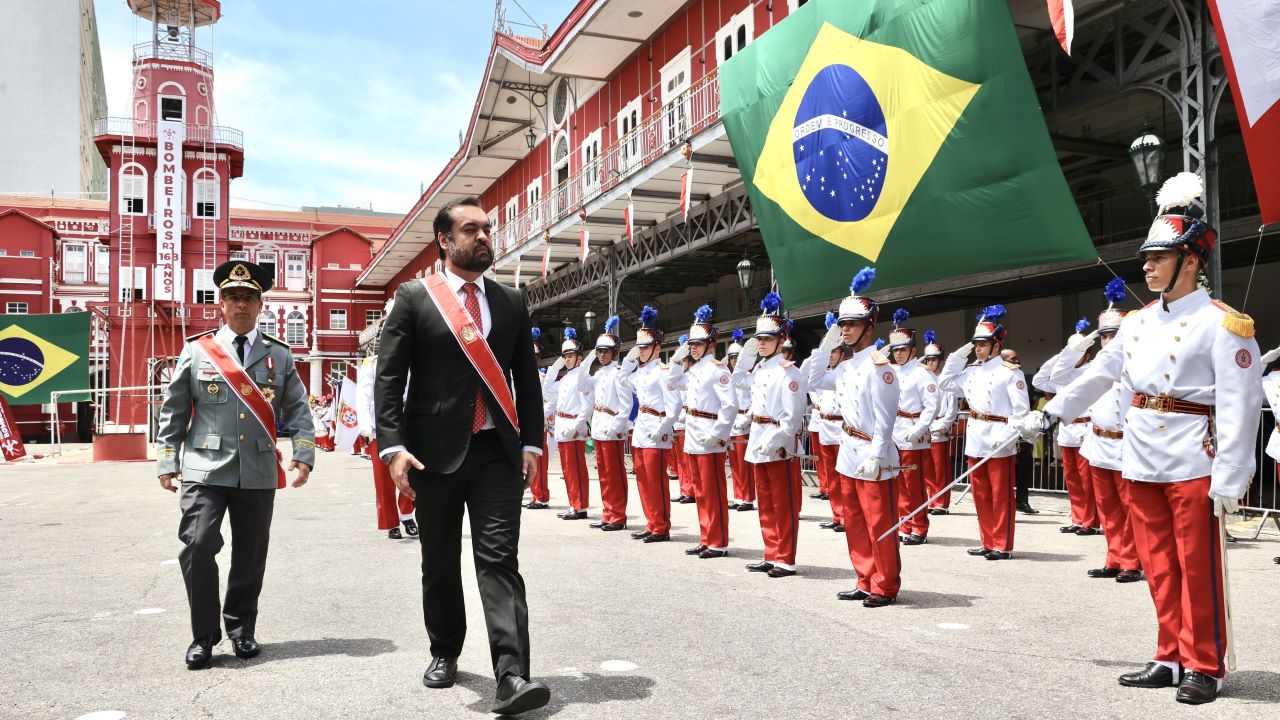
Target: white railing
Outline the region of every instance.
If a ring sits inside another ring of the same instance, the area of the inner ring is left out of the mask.
[[[677,98],[647,118],[632,131],[607,148],[600,156],[558,185],[554,184],[549,173],[542,182],[552,190],[511,221],[501,225],[496,233],[496,260],[520,251],[557,223],[576,214],[591,201],[611,190],[643,168],[669,153],[678,151],[686,140],[719,121],[719,89],[717,72],[712,70]]]
[[[94,136],[119,136],[123,137],[131,135],[140,138],[155,138],[157,134],[156,121],[117,117],[94,119]],[[243,150],[243,132],[231,127],[202,125],[189,123],[185,125],[186,143],[202,143],[211,142],[218,145],[230,146]]]
[[[172,60],[196,63],[208,67],[212,67],[212,54],[207,51],[182,42],[175,43],[160,41],[139,43],[133,47],[133,59],[135,63],[149,59]]]

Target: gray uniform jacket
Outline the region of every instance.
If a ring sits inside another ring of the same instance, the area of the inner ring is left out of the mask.
[[[275,445],[234,389],[228,386],[202,348],[195,341],[200,335],[189,338],[164,398],[159,420],[157,476],[180,471],[183,481],[249,489],[275,489],[277,484]],[[306,393],[287,343],[260,333],[250,348],[244,365],[246,372],[270,400],[277,419],[283,421],[286,435],[292,438],[293,460],[315,467],[314,429]],[[229,333],[214,336],[233,359],[237,356]],[[267,368],[267,357],[274,359],[274,370]]]

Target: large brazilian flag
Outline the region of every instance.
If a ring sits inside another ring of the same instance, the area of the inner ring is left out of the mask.
[[[62,314],[0,315],[0,391],[12,405],[50,403],[50,392],[89,388],[90,313],[85,312]],[[59,396],[59,402],[86,401],[90,398],[85,394]]]
[[[1095,250],[1058,165],[1005,2],[994,0],[812,0],[725,63],[720,70],[721,113],[783,295],[792,307],[846,295],[851,276],[866,263],[877,266],[877,287],[895,287],[977,272],[1096,257]]]

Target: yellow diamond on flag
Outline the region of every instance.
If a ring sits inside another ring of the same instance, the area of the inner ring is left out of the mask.
[[[11,325],[0,331],[0,390],[13,397],[22,396],[54,377],[77,361],[81,357],[40,337],[17,325]]]
[[[769,128],[753,180],[758,189],[777,204],[794,222],[826,241],[874,261],[912,193],[980,86],[939,72],[902,49],[858,38],[828,23],[821,28]]]

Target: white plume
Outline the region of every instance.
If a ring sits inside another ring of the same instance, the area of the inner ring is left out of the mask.
[[[1156,196],[1159,211],[1163,213],[1167,208],[1187,206],[1198,204],[1204,190],[1203,182],[1199,175],[1185,171],[1179,173],[1165,181]]]

